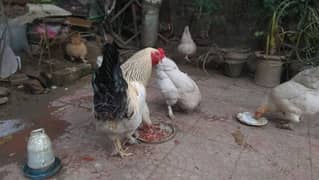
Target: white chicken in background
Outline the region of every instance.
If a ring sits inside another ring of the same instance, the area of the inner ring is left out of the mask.
[[[187,74],[180,71],[175,62],[168,58],[169,57],[164,57],[160,62],[160,63],[156,65],[156,72],[157,74],[156,81],[161,92],[165,99],[168,106],[168,116],[172,119],[174,119],[174,115],[173,113],[172,106],[176,105],[180,108],[185,111],[191,111],[198,107],[200,103],[201,99],[201,94],[199,89],[197,85]]]
[[[264,113],[269,112],[280,112],[284,114],[284,119],[289,120],[289,122],[300,122],[300,117],[307,114],[311,115],[315,114],[319,112],[319,67],[315,67],[301,72],[289,81],[279,85],[272,89],[266,100],[257,110],[255,114],[256,118],[261,117]],[[288,129],[289,125],[290,124],[286,124]]]
[[[185,55],[185,59],[188,61],[190,61],[189,56],[190,56],[196,53],[196,49],[197,49],[196,45],[192,38],[190,33],[189,28],[190,27],[186,26],[183,33],[180,44],[179,44],[177,48],[180,53],[184,55]]]

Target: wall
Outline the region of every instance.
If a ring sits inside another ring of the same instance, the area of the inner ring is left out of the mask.
[[[216,20],[210,27],[209,38],[212,42],[216,43],[221,46],[227,47],[236,46],[259,48],[258,42],[255,38],[253,34],[257,29],[258,18],[255,12],[257,8],[256,7],[259,2],[253,2],[256,0],[221,0],[222,4],[222,9],[211,18]],[[172,22],[174,25],[174,35],[179,36],[182,34],[183,29],[185,25],[189,25],[193,36],[198,37],[200,32],[195,28],[194,21],[195,10],[191,0],[163,0],[161,12],[161,21]]]

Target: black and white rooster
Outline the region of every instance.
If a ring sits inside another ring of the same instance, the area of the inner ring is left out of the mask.
[[[144,113],[146,104],[145,97],[146,94],[144,85],[139,82],[133,81],[127,81],[123,78],[122,71],[120,67],[119,54],[114,44],[105,44],[103,51],[103,60],[101,66],[93,73],[92,83],[94,94],[94,111],[96,126],[97,130],[104,132],[113,141],[115,149],[115,153],[122,157],[132,155],[131,153],[127,153],[122,147],[122,140],[126,138],[132,143],[136,142],[136,139],[132,136],[141,123],[142,121],[142,114]]]

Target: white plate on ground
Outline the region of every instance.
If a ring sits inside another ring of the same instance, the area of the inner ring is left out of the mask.
[[[264,126],[268,124],[268,120],[264,117],[258,118],[260,119],[255,119],[253,114],[249,112],[244,112],[242,113],[238,113],[237,116],[236,116],[239,121],[247,125],[254,126]]]

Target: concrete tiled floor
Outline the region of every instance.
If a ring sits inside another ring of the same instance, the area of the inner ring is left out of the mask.
[[[243,111],[253,111],[263,99],[268,90],[255,85],[247,78],[232,79],[216,74],[206,75],[196,70],[183,67],[184,71],[195,72],[193,77],[199,85],[203,95],[203,100],[200,111],[188,114],[176,112],[176,119],[173,123],[177,128],[177,134],[174,139],[166,143],[154,145],[142,144],[130,146],[128,150],[136,155],[122,159],[108,155],[113,150],[105,136],[96,132],[93,123],[91,108],[91,90],[89,82],[83,85],[82,89],[75,91],[73,95],[60,98],[52,103],[57,109],[53,116],[71,123],[64,134],[54,140],[54,149],[56,153],[62,160],[64,166],[61,172],[51,179],[83,180],[90,179],[124,180],[128,179],[141,180],[207,180],[217,179],[223,180],[319,180],[319,123],[315,117],[306,117],[300,124],[296,124],[293,131],[277,129],[273,121],[265,127],[260,128],[248,127],[238,123],[233,117],[236,112]],[[153,82],[148,89],[148,101],[151,111],[153,121],[170,121],[166,116],[167,111],[160,94],[156,89]],[[13,163],[0,168],[0,175],[5,179],[24,179],[19,169],[21,165]],[[236,136],[240,136],[240,140],[235,141]],[[91,157],[90,161],[84,157]]]

